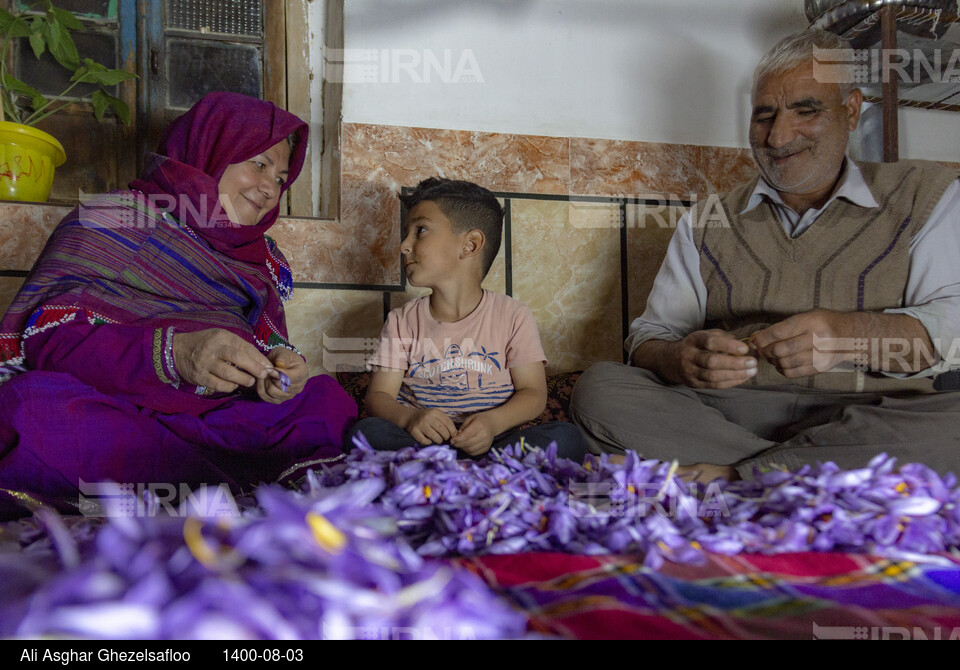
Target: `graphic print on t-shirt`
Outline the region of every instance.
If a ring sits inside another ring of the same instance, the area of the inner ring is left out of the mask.
[[[466,389],[468,385],[467,372],[466,367],[462,365],[463,356],[459,345],[455,344],[451,344],[447,349],[444,356],[444,362],[449,361],[453,361],[450,366],[444,365],[441,369],[441,373],[440,388]]]
[[[448,343],[441,358],[425,353],[411,363],[406,382],[401,390],[401,399],[414,404],[426,407],[439,407],[455,415],[468,414],[498,406],[507,400],[515,392],[509,373],[504,377],[500,351],[489,351],[483,346],[476,348],[471,341],[459,343]]]

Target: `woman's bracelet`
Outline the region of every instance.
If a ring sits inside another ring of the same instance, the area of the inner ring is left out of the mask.
[[[175,361],[173,353],[173,347],[174,327],[159,328],[154,331],[153,350],[153,360],[156,373],[161,382],[171,385],[175,388],[179,388],[181,380],[175,366]]]

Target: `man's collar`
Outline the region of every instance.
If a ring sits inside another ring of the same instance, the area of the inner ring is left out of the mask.
[[[858,206],[866,208],[874,208],[880,206],[864,179],[861,170],[854,161],[846,158],[844,162],[844,173],[841,179],[841,184],[825,204],[824,208],[835,199],[841,197]],[[740,213],[743,214],[753,209],[761,203],[765,196],[777,205],[786,206],[777,190],[770,186],[761,175],[745,207]]]

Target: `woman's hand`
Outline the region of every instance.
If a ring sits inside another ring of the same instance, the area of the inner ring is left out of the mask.
[[[250,387],[266,378],[273,365],[256,347],[240,337],[226,330],[213,328],[187,333],[175,333],[173,340],[173,351],[176,368],[181,380],[189,384],[205,387],[215,392],[228,393],[235,391],[239,387]]]
[[[266,378],[257,380],[257,393],[262,400],[275,404],[279,404],[299,394],[303,389],[309,377],[307,366],[303,358],[294,352],[284,347],[275,347],[267,355],[273,369],[269,370]]]

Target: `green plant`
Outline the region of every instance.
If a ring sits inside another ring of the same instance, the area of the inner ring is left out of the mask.
[[[95,118],[100,121],[108,108],[113,110],[122,123],[130,123],[130,112],[126,103],[108,93],[104,88],[137,76],[122,70],[110,69],[88,58],[81,58],[70,32],[84,30],[83,24],[69,11],[54,6],[50,0],[32,3],[28,9],[13,13],[0,8],[0,35],[3,39],[0,54],[0,120],[8,120],[32,126],[78,99],[92,103]],[[49,99],[34,88],[14,76],[10,55],[12,40],[27,38],[34,55],[38,60],[48,51],[59,64],[72,73],[69,86],[56,96]],[[64,100],[76,86],[83,83],[97,85],[97,89],[88,96]]]

